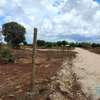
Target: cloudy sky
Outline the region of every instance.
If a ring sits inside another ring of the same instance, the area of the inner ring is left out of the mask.
[[[9,22],[11,21],[15,21],[23,25],[24,25],[27,30],[26,37],[28,42],[31,43],[32,41],[32,32],[34,27],[37,27],[38,29],[38,39],[44,39],[48,41],[66,40],[71,41],[85,41],[100,42],[100,0],[1,0],[0,3],[0,27],[1,27],[3,23]]]

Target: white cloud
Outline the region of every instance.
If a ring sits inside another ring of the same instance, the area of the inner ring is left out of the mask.
[[[47,36],[52,36],[51,39],[53,36],[53,40],[56,39],[57,34],[60,37],[61,34],[65,35],[72,34],[79,34],[87,36],[95,35],[99,35],[100,33],[100,5],[96,2],[92,0],[8,0],[3,0],[1,1],[0,2],[0,16],[3,16],[4,19],[2,20],[5,22],[12,21],[16,21],[22,24],[27,28],[27,32],[26,36],[28,37],[28,41],[31,37],[32,39],[32,28],[36,26],[39,28],[39,36],[37,37],[45,37],[46,40]]]
[[[62,25],[65,31],[66,32],[62,34],[82,34],[87,36],[91,35],[89,36],[94,35],[99,35],[100,31],[99,27],[98,29],[98,24],[100,27],[99,22],[100,24],[100,15],[96,13],[99,13],[100,9],[100,8],[99,4],[95,2],[92,0],[68,0],[62,7],[62,9],[60,11],[62,15],[61,15],[58,17],[54,19],[57,24],[56,24],[58,27],[58,24]]]

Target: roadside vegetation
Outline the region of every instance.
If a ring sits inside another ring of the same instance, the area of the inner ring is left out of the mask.
[[[5,63],[5,64],[9,63],[13,63],[14,61],[14,57],[9,47],[1,47],[0,50],[0,63]]]
[[[54,48],[59,49],[57,48],[66,49],[68,50],[69,48],[70,50],[75,48],[76,47],[84,48],[85,49],[95,53],[100,54],[100,43],[96,43],[84,42],[75,42],[77,43],[73,42],[69,42],[64,40],[64,41],[51,42],[47,42],[43,40],[38,40],[37,43],[40,49],[41,48]]]
[[[10,23],[6,23],[2,25],[2,29],[0,33],[0,63],[9,63],[13,62],[14,64],[15,60],[14,62],[15,59],[13,58],[15,58],[13,54],[12,49],[16,48],[20,48],[20,43],[27,44],[25,40],[25,37],[26,29],[24,28],[25,27],[15,22],[8,22]],[[4,40],[6,43],[7,44],[3,44],[3,40],[2,36],[4,36]]]
[[[100,44],[99,43],[95,43],[85,42],[69,42],[64,40],[64,41],[51,42],[47,42],[43,40],[38,40],[37,42],[38,46],[43,47],[41,46],[45,47],[47,44],[52,45],[52,47],[58,46],[59,47],[64,46],[68,47],[66,46],[75,47],[80,47],[84,48],[93,47],[100,47]]]

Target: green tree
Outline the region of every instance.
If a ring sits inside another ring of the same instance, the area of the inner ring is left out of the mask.
[[[45,48],[52,48],[53,47],[53,43],[51,42],[46,42]]]
[[[71,42],[69,45],[72,47],[76,47],[77,45],[77,43]]]
[[[64,40],[63,42],[62,40],[62,45],[65,46],[69,43],[68,42]]]
[[[47,43],[43,40],[37,40],[37,44],[39,47],[47,45],[45,44]]]
[[[25,40],[25,35],[26,31],[24,27],[24,26],[21,25],[15,22],[8,22],[10,23],[6,23],[2,25],[2,33],[4,36],[5,41],[9,44],[11,45],[9,46],[12,46],[14,48],[18,46],[19,46],[19,44],[24,42]]]
[[[57,47],[58,45],[59,47],[63,44],[62,43],[61,41],[57,41],[56,45],[57,43]]]

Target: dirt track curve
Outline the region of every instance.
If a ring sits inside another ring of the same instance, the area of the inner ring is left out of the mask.
[[[96,98],[100,98],[100,55],[96,54],[84,49],[78,48],[76,48],[75,51],[78,52],[77,57],[75,60],[74,65],[74,70],[76,74],[77,72],[78,80],[82,86],[83,91],[89,95],[90,95],[93,100],[99,100]]]

